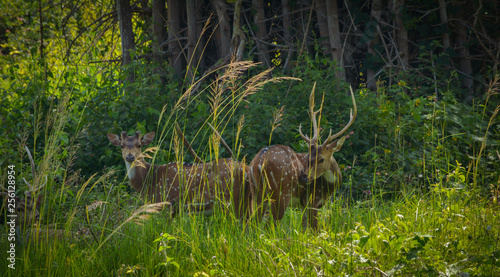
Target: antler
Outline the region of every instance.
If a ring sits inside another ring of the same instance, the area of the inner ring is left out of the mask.
[[[310,144],[310,145],[315,144],[316,144],[319,136],[319,132],[318,127],[316,116],[320,111],[321,109],[314,111],[314,93],[316,85],[316,83],[314,83],[312,91],[310,96],[309,103],[309,111],[313,126],[313,136],[311,139],[307,136],[302,133],[301,128],[301,123],[299,126],[299,133],[303,140],[304,140]]]
[[[331,134],[332,130],[331,129],[328,138],[323,142],[322,146],[326,146],[330,141],[340,136],[351,126],[355,119],[357,114],[357,108],[355,100],[354,93],[351,86],[350,87],[351,97],[352,97],[354,113],[353,114],[353,110],[351,108],[350,115],[350,120],[348,124],[340,131],[332,136]]]
[[[191,146],[187,140],[184,136],[182,131],[179,126],[177,122],[176,121],[175,126],[176,130],[178,134],[182,139],[184,144],[188,149],[189,152],[193,157],[197,163],[204,163],[204,162],[196,153]]]
[[[223,146],[228,152],[231,156],[233,159],[234,157],[233,153],[231,149],[224,140],[220,134],[211,124],[207,122],[207,123],[209,126],[220,140],[220,141]]]
[[[319,135],[318,125],[316,117],[321,110],[321,108],[314,112],[314,94],[316,83],[315,83],[312,90],[309,101],[309,111],[311,118],[313,126],[313,138],[310,138],[302,133],[301,129],[301,125],[299,125],[299,133],[303,140],[309,143],[310,145],[317,144],[317,142]],[[355,100],[354,93],[351,86],[350,89],[353,105],[354,113],[351,108],[350,116],[350,120],[348,124],[340,131],[332,136],[332,130],[330,130],[328,138],[323,142],[322,146],[326,146],[329,142],[338,137],[342,135],[351,126],[355,119],[357,114],[357,108]]]

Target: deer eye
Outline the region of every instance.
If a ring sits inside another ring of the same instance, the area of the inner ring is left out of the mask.
[[[318,163],[323,163],[324,162],[324,158],[320,158],[322,159],[319,159]]]

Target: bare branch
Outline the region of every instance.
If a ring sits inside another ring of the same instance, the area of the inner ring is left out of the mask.
[[[213,131],[219,139],[224,148],[226,149],[232,158],[234,158],[234,155],[231,149],[224,140],[220,134],[211,124],[207,122],[207,123],[209,126]]]

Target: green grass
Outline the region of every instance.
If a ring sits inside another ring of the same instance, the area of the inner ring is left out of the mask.
[[[425,195],[412,195],[397,201],[386,202],[375,199],[345,207],[341,201],[333,202],[321,212],[320,231],[302,231],[300,210],[289,209],[285,218],[275,227],[272,223],[259,226],[252,222],[246,225],[220,212],[211,217],[187,215],[171,218],[164,212],[154,213],[137,221],[132,220],[116,230],[95,224],[93,229],[102,235],[98,236],[99,243],[90,238],[68,241],[56,240],[29,242],[19,249],[15,272],[7,269],[5,263],[1,264],[2,276],[165,276],[314,276],[321,274],[328,276],[352,275],[358,276],[398,275],[453,275],[466,274],[484,276],[497,276],[500,272],[500,222],[498,206],[478,199],[475,195],[454,189],[443,191],[433,191]],[[110,218],[119,214],[131,216],[131,206],[123,205],[107,212]],[[1,248],[6,249],[4,239]]]
[[[452,129],[446,108],[433,100],[400,100],[408,106],[406,115],[383,94],[378,107],[373,106],[371,96],[360,94],[358,105],[362,111],[356,125],[369,126],[376,122],[389,132],[379,134],[372,146],[370,137],[359,137],[353,144],[360,143],[361,139],[372,148],[359,158],[342,165],[345,182],[320,213],[319,231],[303,230],[301,222],[302,210],[289,208],[283,220],[275,226],[272,222],[258,224],[252,220],[248,222],[235,219],[233,215],[217,211],[210,218],[183,213],[173,218],[166,210],[158,211],[154,205],[147,204],[128,188],[124,170],[97,170],[93,176],[82,180],[77,173],[70,173],[76,151],[76,137],[87,130],[82,126],[74,138],[64,136],[64,128],[72,114],[64,97],[54,113],[48,113],[45,123],[35,122],[35,137],[45,142],[45,148],[37,159],[37,178],[32,183],[50,180],[43,190],[46,200],[40,210],[42,226],[58,222],[58,229],[66,231],[67,236],[29,239],[17,244],[15,270],[8,269],[5,261],[0,262],[0,276],[342,276],[500,276],[500,205],[489,196],[499,194],[499,186],[491,183],[492,193],[487,190],[498,166],[494,151],[496,136],[487,144],[487,139],[495,134],[496,117],[500,106],[496,106],[490,117],[483,112],[474,135],[483,139],[469,145],[472,157],[467,165],[460,165],[464,145],[461,141],[464,130]],[[241,67],[253,67],[253,64],[233,65],[205,91],[212,113],[203,123],[210,122],[220,130],[230,127],[228,122],[236,119],[236,109],[267,82],[264,72],[241,82]],[[183,120],[179,114],[191,101],[188,90],[167,115],[164,108],[157,127],[158,144],[163,147],[170,141],[170,149],[161,150],[175,153],[175,160],[184,161],[184,150],[171,134],[171,122]],[[217,139],[209,139],[200,156],[213,159],[219,155]],[[238,154],[249,136],[239,136],[245,122],[241,117],[233,147]],[[8,249],[7,226],[0,229],[0,250]],[[281,121],[276,111],[269,140]],[[91,230],[87,235],[76,235],[77,230]],[[156,159],[163,160],[162,151],[154,153]],[[29,176],[29,170],[18,177]],[[22,169],[22,156],[19,163]]]

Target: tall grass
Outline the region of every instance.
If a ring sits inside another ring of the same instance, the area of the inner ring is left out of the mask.
[[[433,184],[426,193],[406,185],[402,177],[399,197],[388,198],[382,193],[376,194],[379,179],[378,170],[387,164],[375,162],[371,169],[373,182],[371,191],[355,201],[346,201],[347,192],[356,185],[356,161],[351,162],[353,169],[344,174],[344,186],[321,211],[318,231],[302,230],[301,209],[288,209],[284,218],[279,224],[246,224],[223,209],[217,209],[212,217],[184,213],[172,218],[167,209],[159,210],[160,204],[147,204],[135,193],[127,192],[124,172],[104,171],[84,180],[66,175],[77,141],[64,135],[64,126],[69,115],[67,100],[63,99],[53,113],[37,126],[46,126],[44,131],[45,149],[37,158],[37,179],[48,177],[48,186],[42,192],[47,196],[42,209],[40,226],[57,223],[56,227],[65,231],[63,236],[47,236],[43,238],[29,238],[18,250],[15,270],[9,270],[4,262],[0,263],[1,276],[286,276],[323,276],[464,275],[496,276],[500,274],[500,221],[498,207],[477,193],[476,184],[482,178],[468,178],[472,167],[454,162],[445,148],[427,152],[433,157],[423,157],[418,171]],[[287,79],[268,79],[269,71],[242,79],[243,74],[255,65],[249,62],[233,62],[221,70],[221,74],[202,93],[207,94],[210,102],[211,117],[200,124],[200,130],[208,121],[223,133],[238,108],[249,95],[256,93],[268,82]],[[168,145],[175,152],[175,161],[182,167],[185,150],[173,132],[173,121],[191,124],[183,121],[183,113],[197,95],[191,95],[189,89],[169,111],[165,105],[158,126],[158,145],[153,148],[152,160],[157,163],[163,158],[158,150]],[[422,134],[421,139],[434,148],[446,145],[447,137],[433,134],[445,134],[446,125],[433,120],[427,127],[430,135]],[[213,137],[205,148],[197,150],[206,161],[217,160],[220,155],[218,137]],[[401,141],[405,128],[401,127],[394,135],[396,145],[392,153],[410,151]],[[233,149],[240,149],[245,138],[239,137],[245,121],[239,117],[236,139]],[[476,154],[473,174],[479,177],[484,146]],[[277,110],[270,131],[269,144],[275,127],[285,123],[281,121],[282,110]],[[7,242],[2,227],[0,249],[7,249]],[[498,111],[498,105],[492,117],[482,117],[490,126]],[[437,105],[435,113],[444,112]],[[429,174],[442,174],[431,178]],[[77,235],[78,230],[88,230]],[[200,133],[193,140],[199,139]]]

